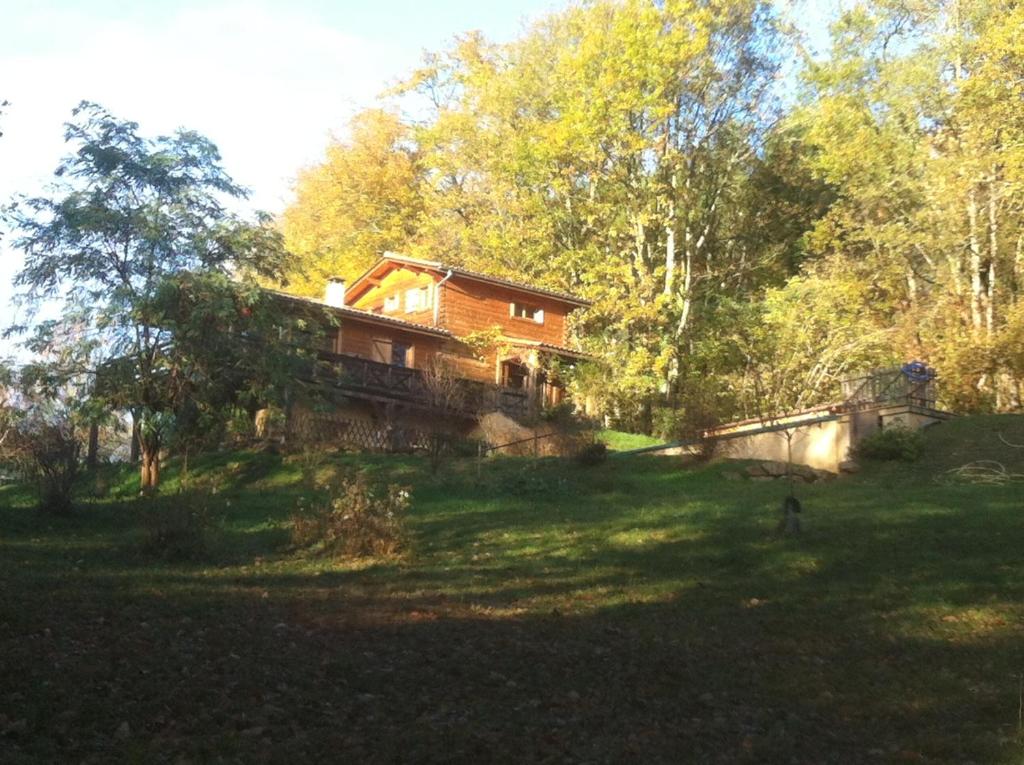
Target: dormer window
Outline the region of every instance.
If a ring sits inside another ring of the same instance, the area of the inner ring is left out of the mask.
[[[430,291],[428,287],[420,287],[407,290],[405,296],[405,311],[408,313],[425,310],[430,307]]]
[[[400,296],[397,294],[386,296],[383,305],[383,309],[385,313],[393,313],[398,311],[400,307]]]
[[[512,302],[510,305],[510,313],[511,317],[533,321],[538,324],[543,324],[544,320],[544,313],[543,309],[517,302]]]

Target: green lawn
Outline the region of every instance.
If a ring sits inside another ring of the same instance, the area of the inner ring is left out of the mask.
[[[0,762],[575,762],[1020,763],[1024,752],[1018,721],[1024,654],[1024,487],[947,485],[934,478],[950,462],[949,449],[974,443],[1020,468],[1024,451],[983,446],[996,431],[1024,444],[1024,417],[951,422],[932,432],[929,455],[919,465],[870,467],[860,475],[802,488],[804,535],[781,539],[773,533],[783,486],[727,478],[728,462],[684,469],[670,457],[626,457],[590,469],[555,460],[499,459],[478,473],[471,459],[435,480],[415,458],[339,457],[413,487],[412,552],[400,561],[347,564],[307,558],[288,552],[286,517],[300,491],[296,461],[260,453],[225,455],[202,462],[203,470],[223,477],[224,520],[208,563],[160,565],[138,554],[138,517],[146,510],[127,477],[115,474],[111,498],[86,503],[73,519],[38,518],[16,486],[0,489]]]
[[[600,432],[598,438],[607,445],[611,451],[626,451],[661,444],[666,440],[651,436],[629,433],[607,429]]]

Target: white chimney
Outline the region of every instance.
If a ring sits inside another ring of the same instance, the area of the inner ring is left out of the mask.
[[[345,280],[337,277],[332,277],[328,279],[325,289],[324,302],[332,307],[341,307],[345,306],[346,288]]]

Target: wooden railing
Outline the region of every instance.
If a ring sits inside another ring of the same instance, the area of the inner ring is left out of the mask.
[[[513,417],[521,417],[529,413],[529,392],[465,379],[457,379],[457,394],[450,396],[439,396],[432,390],[422,371],[383,363],[356,356],[320,351],[309,376],[317,383],[329,385],[340,390],[471,416],[492,411],[499,411]]]
[[[934,380],[912,380],[899,369],[877,371],[865,376],[843,381],[842,386],[844,406],[852,408],[884,404],[907,403],[925,408],[936,408],[936,392]]]

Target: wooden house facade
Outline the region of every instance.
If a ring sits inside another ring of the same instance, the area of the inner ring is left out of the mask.
[[[485,411],[501,411],[517,420],[540,408],[561,403],[566,396],[556,371],[585,357],[570,347],[567,329],[568,314],[588,304],[571,295],[437,263],[389,253],[348,286],[337,279],[328,284],[322,301],[277,293],[300,309],[321,315],[323,330],[319,343],[317,381],[332,385],[354,406],[369,404],[377,408],[394,404],[426,415],[461,416],[468,420]],[[441,369],[461,382],[458,411],[440,412],[431,378]]]

